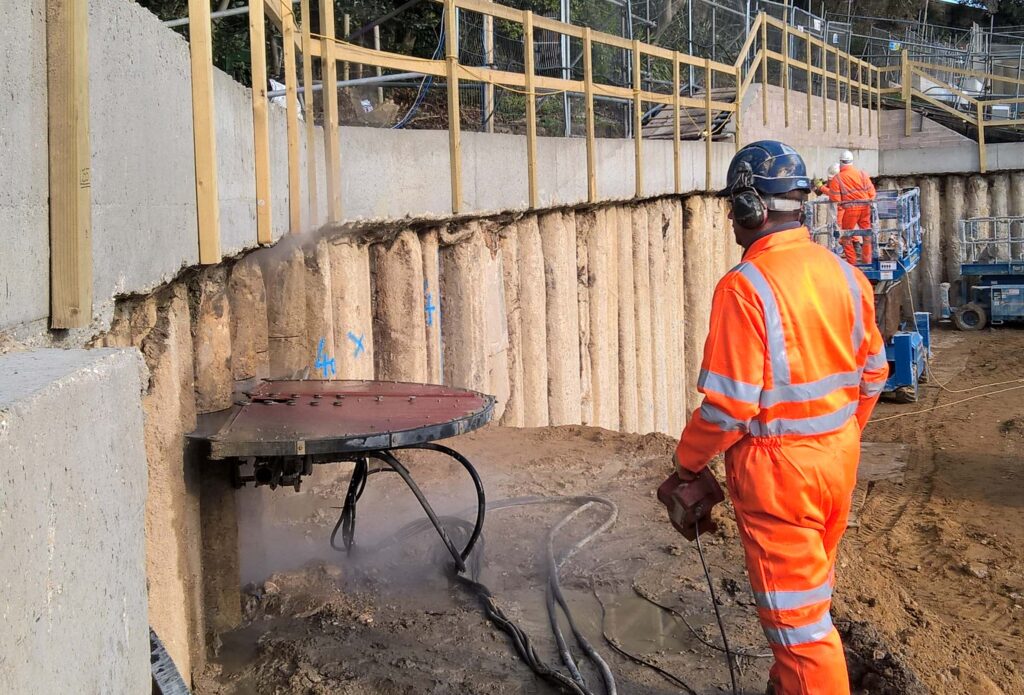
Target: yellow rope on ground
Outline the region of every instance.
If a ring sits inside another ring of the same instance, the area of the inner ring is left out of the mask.
[[[939,409],[956,405],[973,400],[987,397],[1011,391],[1024,389],[1024,383],[1020,385],[976,395],[923,409],[905,413],[898,414],[882,418],[869,420],[868,424],[872,424],[926,413]],[[1023,379],[1018,379],[1017,382],[1024,382]],[[1007,383],[1016,383],[1014,382],[1004,382]]]

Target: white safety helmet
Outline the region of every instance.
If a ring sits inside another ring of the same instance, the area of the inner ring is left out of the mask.
[[[828,176],[833,177],[839,174],[840,169],[840,165],[837,163],[833,163],[828,170]]]
[[[840,159],[840,164],[851,164],[854,158],[852,152],[848,150],[842,152]]]

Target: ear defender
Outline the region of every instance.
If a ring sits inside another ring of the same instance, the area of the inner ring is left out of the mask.
[[[744,229],[755,230],[766,223],[768,215],[768,208],[763,199],[755,189],[749,188],[735,192],[731,197],[732,216],[734,221]]]

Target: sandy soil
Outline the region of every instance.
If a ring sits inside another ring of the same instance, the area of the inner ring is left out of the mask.
[[[846,639],[852,676],[858,693],[1024,693],[1024,646],[1019,627],[1024,611],[1024,494],[1019,452],[1024,442],[1024,388],[870,426],[864,440],[910,445],[909,463],[901,479],[875,482],[866,487],[859,528],[851,529],[841,553],[834,617]],[[256,693],[553,693],[514,654],[505,635],[487,622],[475,598],[445,575],[440,543],[427,533],[373,553],[371,547],[422,513],[396,476],[373,476],[359,507],[356,555],[333,554],[326,544],[347,480],[321,473],[304,494],[262,491],[278,518],[272,534],[243,527],[244,553],[261,559],[247,571],[262,579],[268,566],[287,569],[247,588],[244,626],[221,637],[217,657],[195,685],[199,695]],[[524,496],[603,495],[618,504],[618,521],[563,567],[562,582],[578,623],[615,671],[620,693],[678,693],[681,687],[614,652],[602,638],[602,628],[620,647],[676,675],[698,694],[728,692],[729,677],[722,655],[700,642],[720,640],[696,549],[670,529],[652,492],[669,470],[673,440],[659,435],[622,435],[589,427],[514,430],[489,428],[451,442],[478,465],[491,499]],[[543,659],[560,666],[545,611],[543,550],[546,534],[575,505],[555,503],[493,511],[486,522],[483,578],[508,614],[532,636]],[[976,336],[942,332],[937,337],[935,379],[956,390],[1024,376],[1024,334],[1005,329]],[[731,509],[726,504],[719,533],[704,543],[732,647],[756,653],[766,651],[745,577]],[[426,493],[442,513],[454,513],[470,504],[469,483],[455,466],[419,452],[406,457]],[[986,388],[957,394],[930,386],[917,405],[882,404],[878,419],[989,392]],[[740,686],[743,693],[763,693],[769,659],[741,658]],[[601,523],[605,512],[594,507],[564,528],[555,549],[566,548]],[[692,625],[638,597],[637,590],[678,611]],[[601,691],[596,671],[586,670],[587,683]],[[604,621],[595,590],[608,608]]]

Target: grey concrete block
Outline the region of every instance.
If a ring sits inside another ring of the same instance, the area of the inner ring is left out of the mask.
[[[0,572],[0,597],[4,626],[0,633],[0,693],[57,693],[72,687],[77,692],[131,694],[150,691],[145,559],[144,511],[147,477],[140,395],[144,381],[141,355],[135,350],[100,349],[94,350],[41,350],[0,355],[0,482],[0,544],[4,549]]]

